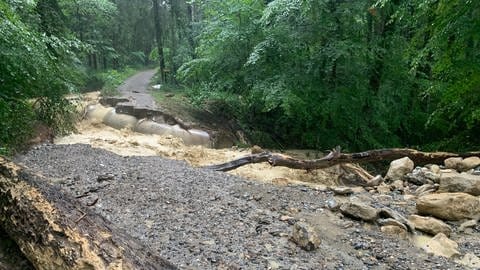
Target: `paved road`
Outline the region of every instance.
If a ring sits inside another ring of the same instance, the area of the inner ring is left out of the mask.
[[[152,109],[156,109],[157,107],[153,98],[150,94],[148,90],[148,86],[150,82],[156,71],[155,69],[140,72],[127,79],[123,84],[118,87],[118,92],[119,90],[121,96],[128,98],[134,106],[139,107]]]

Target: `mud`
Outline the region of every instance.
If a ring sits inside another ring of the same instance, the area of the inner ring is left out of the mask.
[[[52,184],[61,186],[64,191],[75,195],[88,194],[78,201],[85,205],[99,199],[92,208],[134,237],[149,245],[182,269],[400,269],[464,269],[447,259],[429,256],[406,240],[383,234],[377,225],[351,220],[327,209],[327,202],[335,197],[328,190],[302,185],[274,185],[270,183],[248,180],[227,174],[193,168],[185,162],[165,159],[157,156],[120,156],[111,152],[82,144],[69,145],[45,145],[32,150],[24,156],[17,157],[17,161],[53,179]],[[317,230],[322,242],[318,250],[306,251],[300,248],[289,239],[293,224],[302,219]],[[403,205],[403,201],[400,195],[388,201],[388,206]],[[366,191],[355,196],[372,197]],[[382,205],[382,201],[372,199],[375,205]],[[286,219],[281,217],[290,215],[293,219]]]

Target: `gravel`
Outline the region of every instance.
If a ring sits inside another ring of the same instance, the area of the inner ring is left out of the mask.
[[[123,157],[101,149],[95,149],[88,145],[77,144],[73,145],[45,145],[36,147],[26,154],[16,157],[17,161],[49,178],[54,185],[60,185],[64,191],[78,197],[79,202],[91,208],[121,229],[157,251],[163,257],[183,269],[428,269],[464,269],[449,260],[428,255],[405,240],[382,234],[377,225],[349,219],[329,210],[327,203],[331,205],[333,193],[298,185],[278,186],[247,180],[228,174],[190,167],[186,163],[157,157]],[[303,250],[289,239],[296,220],[304,222],[315,228],[321,241],[319,248],[312,251]]]

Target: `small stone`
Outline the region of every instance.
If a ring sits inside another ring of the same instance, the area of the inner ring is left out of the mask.
[[[440,166],[436,165],[437,164],[433,164],[429,166],[428,167],[428,168],[431,172],[435,174],[439,174],[440,172]]]
[[[329,210],[330,209],[332,211],[336,211],[340,208],[340,204],[333,198],[332,198],[328,200],[327,200],[326,204]]]
[[[345,202],[340,208],[340,211],[344,214],[349,216],[367,221],[372,221],[376,219],[377,217],[377,209],[363,203],[356,201]]]
[[[298,222],[293,226],[293,230],[292,234],[291,239],[294,242],[303,249],[309,251],[311,251],[318,248],[321,242],[317,234],[314,229],[311,226],[304,222]]]
[[[380,175],[376,175],[376,176],[372,178],[369,182],[370,185],[373,186],[377,186],[381,184],[381,183],[385,181],[384,180],[382,176]]]
[[[402,191],[400,190],[403,190],[404,186],[404,182],[401,180],[396,180],[390,185],[393,187],[394,187],[394,189]]]
[[[332,190],[334,194],[339,195],[349,195],[353,193],[353,192],[352,188],[343,186],[339,186],[337,187],[332,187],[331,190]]]
[[[418,196],[422,194],[428,193],[436,191],[437,188],[438,187],[432,184],[425,184],[421,186],[414,191],[414,194]]]
[[[436,193],[434,194],[429,194],[419,197],[416,201],[416,207],[419,214],[426,215],[430,215],[445,220],[458,221],[456,220],[471,219],[480,214],[480,202],[477,197],[464,193]]]
[[[254,145],[251,149],[251,153],[254,154],[259,154],[264,152],[264,151],[260,146],[256,145]]]
[[[463,258],[455,260],[456,263],[463,265],[472,269],[480,269],[480,258],[475,255],[472,253],[466,253]]]
[[[407,194],[408,195],[403,195],[403,200],[408,201],[406,202],[411,201],[416,199],[416,196],[415,195]]]
[[[398,236],[403,239],[404,239],[408,238],[408,234],[406,230],[400,227],[392,225],[385,225],[387,226],[382,226],[380,229],[383,233],[394,236]]]
[[[282,221],[288,221],[293,219],[295,218],[287,215],[283,215],[279,218],[281,222]]]
[[[391,192],[391,189],[389,185],[382,184],[376,187],[376,188],[378,192],[378,193],[382,194],[386,194]]]
[[[432,217],[425,217],[417,215],[413,215],[409,216],[409,221],[412,222],[417,230],[433,235],[435,235],[439,233],[443,233],[447,236],[451,236],[450,235],[452,231],[451,227],[442,221]]]
[[[276,261],[273,260],[269,260],[268,262],[268,266],[267,269],[273,270],[280,269],[281,265]]]
[[[388,218],[386,219],[378,219],[377,221],[380,225],[385,226],[396,226],[401,228],[406,231],[408,230],[406,226],[407,225],[405,225],[399,221],[396,220],[392,218]]]
[[[476,226],[478,222],[476,219],[472,219],[462,223],[458,229],[458,231],[462,232],[465,231],[466,228],[468,228]]]
[[[402,180],[403,176],[412,171],[414,167],[414,164],[412,160],[407,157],[403,157],[405,158],[398,159],[391,162],[390,165],[389,169],[386,175],[386,178],[392,181],[398,180]]]

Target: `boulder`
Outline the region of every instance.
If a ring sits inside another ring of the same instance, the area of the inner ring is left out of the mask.
[[[340,210],[342,213],[348,216],[356,218],[367,221],[374,221],[377,217],[377,213],[378,213],[377,209],[363,203],[356,201],[351,201],[345,203],[341,205]]]
[[[458,170],[463,172],[468,170],[473,169],[479,166],[480,166],[480,157],[474,156],[463,159],[462,161],[459,165],[458,163]]]
[[[291,239],[294,242],[303,249],[309,251],[311,251],[318,248],[321,242],[316,232],[311,226],[304,222],[298,222],[294,224]]]
[[[453,157],[444,160],[444,164],[446,168],[457,170],[457,169],[459,166],[459,165],[463,160],[463,158],[459,157]]]
[[[430,215],[445,220],[456,221],[466,219],[471,219],[480,213],[480,201],[477,197],[464,193],[436,193],[432,194],[429,194],[419,197],[416,202],[416,207],[419,214],[424,215]]]
[[[437,256],[441,256],[449,258],[460,255],[460,253],[458,250],[458,244],[454,241],[450,239],[443,233],[438,233],[434,238],[424,240],[416,244],[427,252],[433,254]],[[416,239],[422,239],[421,237]]]
[[[432,217],[425,217],[417,215],[412,215],[408,218],[410,222],[414,224],[415,229],[433,235],[437,235],[435,234],[442,233],[446,235],[446,236],[450,236],[452,230],[451,227],[442,221]]]
[[[386,178],[392,181],[398,180],[402,180],[403,176],[412,171],[414,167],[414,163],[410,158],[406,157],[403,158],[391,161],[389,169],[386,175]]]
[[[464,173],[450,172],[452,173],[442,173],[440,177],[440,181],[439,192],[462,192],[470,194],[476,196],[480,195],[480,175],[476,175]]]

